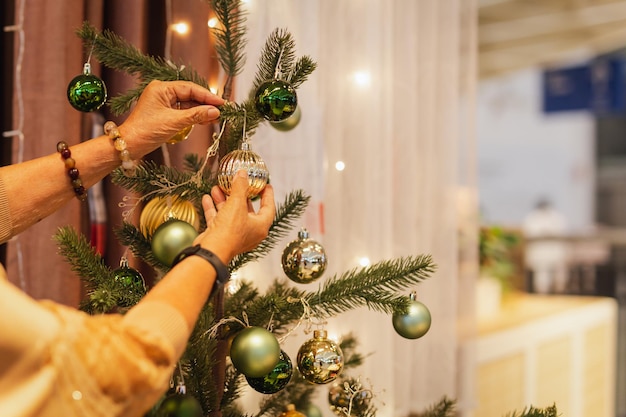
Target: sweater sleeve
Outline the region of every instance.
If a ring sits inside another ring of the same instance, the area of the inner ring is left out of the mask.
[[[145,411],[153,405],[168,388],[172,372],[185,347],[190,330],[181,314],[171,306],[160,303],[139,303],[124,316],[114,315],[93,316],[84,322],[83,335],[75,339],[75,350],[91,373],[100,390],[116,403],[121,404],[126,413],[133,416],[135,411]]]

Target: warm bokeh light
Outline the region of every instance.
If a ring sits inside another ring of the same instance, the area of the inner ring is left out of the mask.
[[[353,74],[353,80],[356,85],[362,87],[369,86],[371,81],[371,78],[369,73],[364,71],[358,71]]]
[[[212,18],[210,18],[207,23],[208,27],[212,28],[216,27],[218,23],[218,19],[214,17]]]
[[[359,265],[363,267],[366,267],[370,265],[370,259],[367,257],[363,257],[359,258]]]
[[[338,161],[335,163],[335,167],[337,171],[343,171],[345,168],[345,163],[342,161]]]
[[[179,23],[172,24],[172,30],[180,35],[184,35],[190,32],[190,27],[188,23],[184,22],[177,22]]]
[[[209,86],[209,91],[214,94],[217,94],[218,92],[218,91],[217,87],[215,87]]]

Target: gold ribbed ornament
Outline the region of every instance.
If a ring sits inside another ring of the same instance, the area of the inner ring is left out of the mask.
[[[177,196],[157,196],[148,202],[142,210],[139,221],[139,226],[140,230],[145,237],[151,236],[158,227],[166,221],[173,218],[184,221],[192,225],[197,231],[199,230],[200,222],[196,209],[192,202],[181,198]]]
[[[265,187],[269,179],[269,172],[263,159],[257,154],[249,149],[249,142],[243,141],[240,149],[229,152],[220,161],[217,177],[218,185],[223,192],[229,195],[231,191],[232,182],[236,172],[243,169],[247,171],[249,183],[248,192],[248,198],[252,198],[258,195]]]

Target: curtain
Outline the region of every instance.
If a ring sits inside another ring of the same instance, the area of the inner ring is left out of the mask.
[[[297,127],[285,133],[263,124],[251,139],[251,147],[266,160],[279,203],[293,189],[304,189],[312,198],[301,225],[326,249],[329,263],[325,278],[357,266],[364,256],[372,262],[412,255],[431,254],[437,269],[433,276],[415,288],[419,298],[432,312],[432,328],[423,338],[406,341],[395,333],[389,317],[360,308],[326,324],[330,335],[339,337],[351,331],[358,339],[360,353],[370,354],[354,375],[373,391],[380,417],[407,416],[447,396],[459,400],[459,409],[471,407],[472,390],[463,385],[472,375],[456,375],[459,363],[458,346],[473,333],[473,282],[477,275],[476,250],[477,211],[474,158],[473,105],[475,82],[476,0],[289,0],[251,0],[245,3],[248,13],[247,67],[237,80],[236,100],[248,94],[263,43],[273,28],[285,28],[293,34],[299,55],[310,55],[320,66],[297,92],[303,117]],[[54,152],[56,142],[63,138],[72,144],[91,135],[92,117],[79,114],[68,105],[65,90],[70,79],[81,71],[85,56],[74,31],[86,18],[99,28],[110,28],[143,50],[158,55],[168,55],[174,63],[187,63],[208,76],[219,74],[206,31],[207,7],[203,1],[150,2],[115,0],[100,2],[73,0],[52,3],[39,0],[26,2],[26,53],[23,68],[26,115],[25,160]],[[80,284],[56,251],[52,236],[58,227],[69,223],[86,231],[90,221],[87,209],[74,200],[61,211],[31,228],[9,245],[8,276],[30,294],[76,306],[81,298]],[[189,140],[154,153],[151,157],[177,164],[185,153],[205,153],[211,132],[196,125]],[[281,275],[281,245],[257,265],[246,267],[241,274],[262,288]],[[106,219],[109,230],[119,225],[124,207],[117,206],[126,193],[105,180],[102,185],[107,202]],[[102,75],[112,96],[134,85],[129,76],[102,70]],[[165,25],[178,19],[190,21],[192,30],[186,37],[172,37]],[[106,261],[114,267],[125,251],[107,236]],[[293,355],[307,336],[301,333],[288,340],[286,350]],[[327,408],[324,388],[318,401],[325,416],[333,415]],[[342,171],[335,169],[340,160],[346,165]],[[296,230],[284,243],[296,238]],[[118,120],[105,112],[103,118]]]

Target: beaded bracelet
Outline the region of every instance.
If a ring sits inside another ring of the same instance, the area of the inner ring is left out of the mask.
[[[105,134],[107,134],[111,139],[116,150],[120,151],[120,158],[122,162],[121,167],[125,175],[130,176],[134,175],[136,166],[134,162],[130,157],[130,153],[127,149],[127,145],[126,141],[122,138],[120,133],[118,127],[115,122],[111,121],[107,121],[103,126]]]
[[[67,174],[70,179],[74,192],[77,198],[81,201],[85,201],[87,198],[87,191],[82,182],[79,171],[75,166],[75,160],[71,156],[71,152],[67,143],[63,141],[59,141],[57,144],[57,150],[60,154],[64,162],[65,166],[67,170]]]

